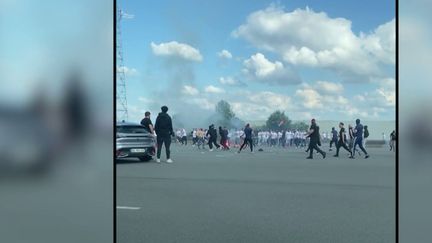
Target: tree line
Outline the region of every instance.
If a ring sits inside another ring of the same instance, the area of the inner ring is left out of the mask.
[[[294,122],[286,115],[284,111],[276,110],[269,116],[264,125],[260,126],[255,126],[255,129],[260,130],[271,130],[275,131],[292,130],[298,130],[303,131],[307,130],[309,126],[304,122]],[[230,129],[233,128],[237,129],[241,128],[245,126],[245,122],[236,116],[230,104],[226,100],[221,100],[216,104],[215,109],[215,115],[209,119],[217,122],[215,124],[226,127]]]

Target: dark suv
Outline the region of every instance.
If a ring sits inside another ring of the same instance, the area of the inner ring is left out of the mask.
[[[154,155],[156,150],[155,147],[156,145],[155,136],[147,131],[144,127],[139,124],[127,122],[118,122],[116,125],[116,158],[119,159],[120,158],[135,157],[140,159],[140,161],[147,161],[151,160]]]

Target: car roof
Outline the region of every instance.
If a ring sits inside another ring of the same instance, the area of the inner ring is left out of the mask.
[[[131,122],[121,121],[123,122],[118,122],[117,121],[116,126],[140,126],[142,125],[137,123]]]

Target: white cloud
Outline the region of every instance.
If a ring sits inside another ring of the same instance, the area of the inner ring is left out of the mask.
[[[212,93],[216,94],[225,93],[225,90],[221,88],[213,86],[214,85],[210,85],[206,87],[205,87],[204,91],[207,93]]]
[[[198,94],[199,94],[199,90],[196,88],[192,86],[188,85],[184,85],[182,90],[181,92],[186,95],[189,95],[194,96]]]
[[[367,92],[363,95],[361,96],[364,98],[363,102],[365,102],[367,106],[372,107],[370,106],[381,107],[395,107],[396,96],[394,90],[387,90],[383,88],[379,88],[371,92]]]
[[[248,59],[243,62],[244,67],[243,71],[247,76],[253,80],[260,81],[265,83],[274,84],[286,85],[287,84],[299,83],[300,81],[299,77],[289,68],[285,66],[279,61],[272,62],[265,57],[262,53],[257,53],[253,55]]]
[[[334,71],[347,79],[353,79],[353,75],[366,81],[366,77],[377,76],[381,75],[380,63],[385,64],[394,64],[395,42],[395,35],[394,20],[380,26],[372,33],[368,35],[364,34],[356,35],[351,29],[351,21],[343,18],[332,18],[323,12],[318,13],[308,8],[295,10],[291,12],[285,12],[283,8],[273,5],[265,9],[257,11],[248,16],[245,24],[241,25],[231,35],[243,38],[257,47],[281,55],[284,61],[293,65],[326,68]]]
[[[121,14],[122,18],[127,19],[133,19],[135,16],[133,14],[129,14],[124,11],[121,11]]]
[[[143,103],[146,104],[154,104],[155,102],[154,100],[144,97],[139,97],[138,100]]]
[[[317,81],[315,85],[316,89],[318,89],[318,90],[328,94],[339,94],[343,92],[344,88],[342,84],[341,83],[337,83],[325,81]]]
[[[304,83],[296,90],[295,95],[297,97],[296,102],[297,100],[296,106],[301,107],[304,109],[309,110],[316,112],[322,111],[332,113],[336,112],[340,113],[344,113],[351,108],[352,105],[348,99],[341,95],[343,90],[342,84],[325,81],[318,81],[311,85]]]
[[[232,106],[233,110],[241,119],[250,120],[263,120],[267,119],[270,114],[276,110],[290,111],[296,108],[292,104],[291,97],[284,94],[281,94],[269,91],[261,91],[257,92],[245,91],[238,91],[226,98]],[[242,98],[246,96],[246,99]]]
[[[391,78],[386,78],[373,81],[379,86],[375,90],[363,93],[355,96],[354,99],[360,103],[363,107],[368,108],[372,107],[389,109],[394,110],[396,103],[396,93],[395,86],[396,88],[396,83],[395,79]]]
[[[298,89],[295,94],[302,102],[303,107],[307,108],[308,109],[319,109],[323,107],[322,99],[321,96],[316,90],[312,89]]]
[[[375,56],[384,63],[395,64],[396,37],[395,26],[395,19],[391,20],[391,21],[379,26],[372,34],[368,35],[361,34],[361,39],[362,37],[364,48],[371,53],[370,54]]]
[[[244,83],[235,78],[228,76],[226,77],[220,77],[219,79],[219,83],[224,84],[222,85],[235,86],[240,86],[244,85]]]
[[[231,53],[227,50],[223,49],[225,50],[223,50],[220,52],[218,52],[218,56],[221,58],[230,59],[233,57]]]
[[[136,76],[140,73],[134,68],[129,68],[125,66],[121,67],[117,67],[117,72],[119,72],[123,71],[125,75],[126,76],[131,77]]]
[[[213,102],[209,101],[209,99],[205,97],[195,97],[193,98],[188,98],[183,101],[186,102],[186,103],[194,105],[202,109],[207,110],[214,110],[215,106],[215,105]]]
[[[151,47],[154,54],[158,56],[172,57],[179,58],[190,61],[199,62],[203,60],[203,58],[199,50],[187,44],[179,43],[175,41],[171,41],[171,42],[156,44],[153,42],[151,43]]]

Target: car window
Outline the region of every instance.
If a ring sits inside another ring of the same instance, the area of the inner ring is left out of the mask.
[[[119,133],[135,134],[138,133],[148,133],[146,129],[145,131],[145,128],[141,126],[117,126],[116,130],[118,134]]]

